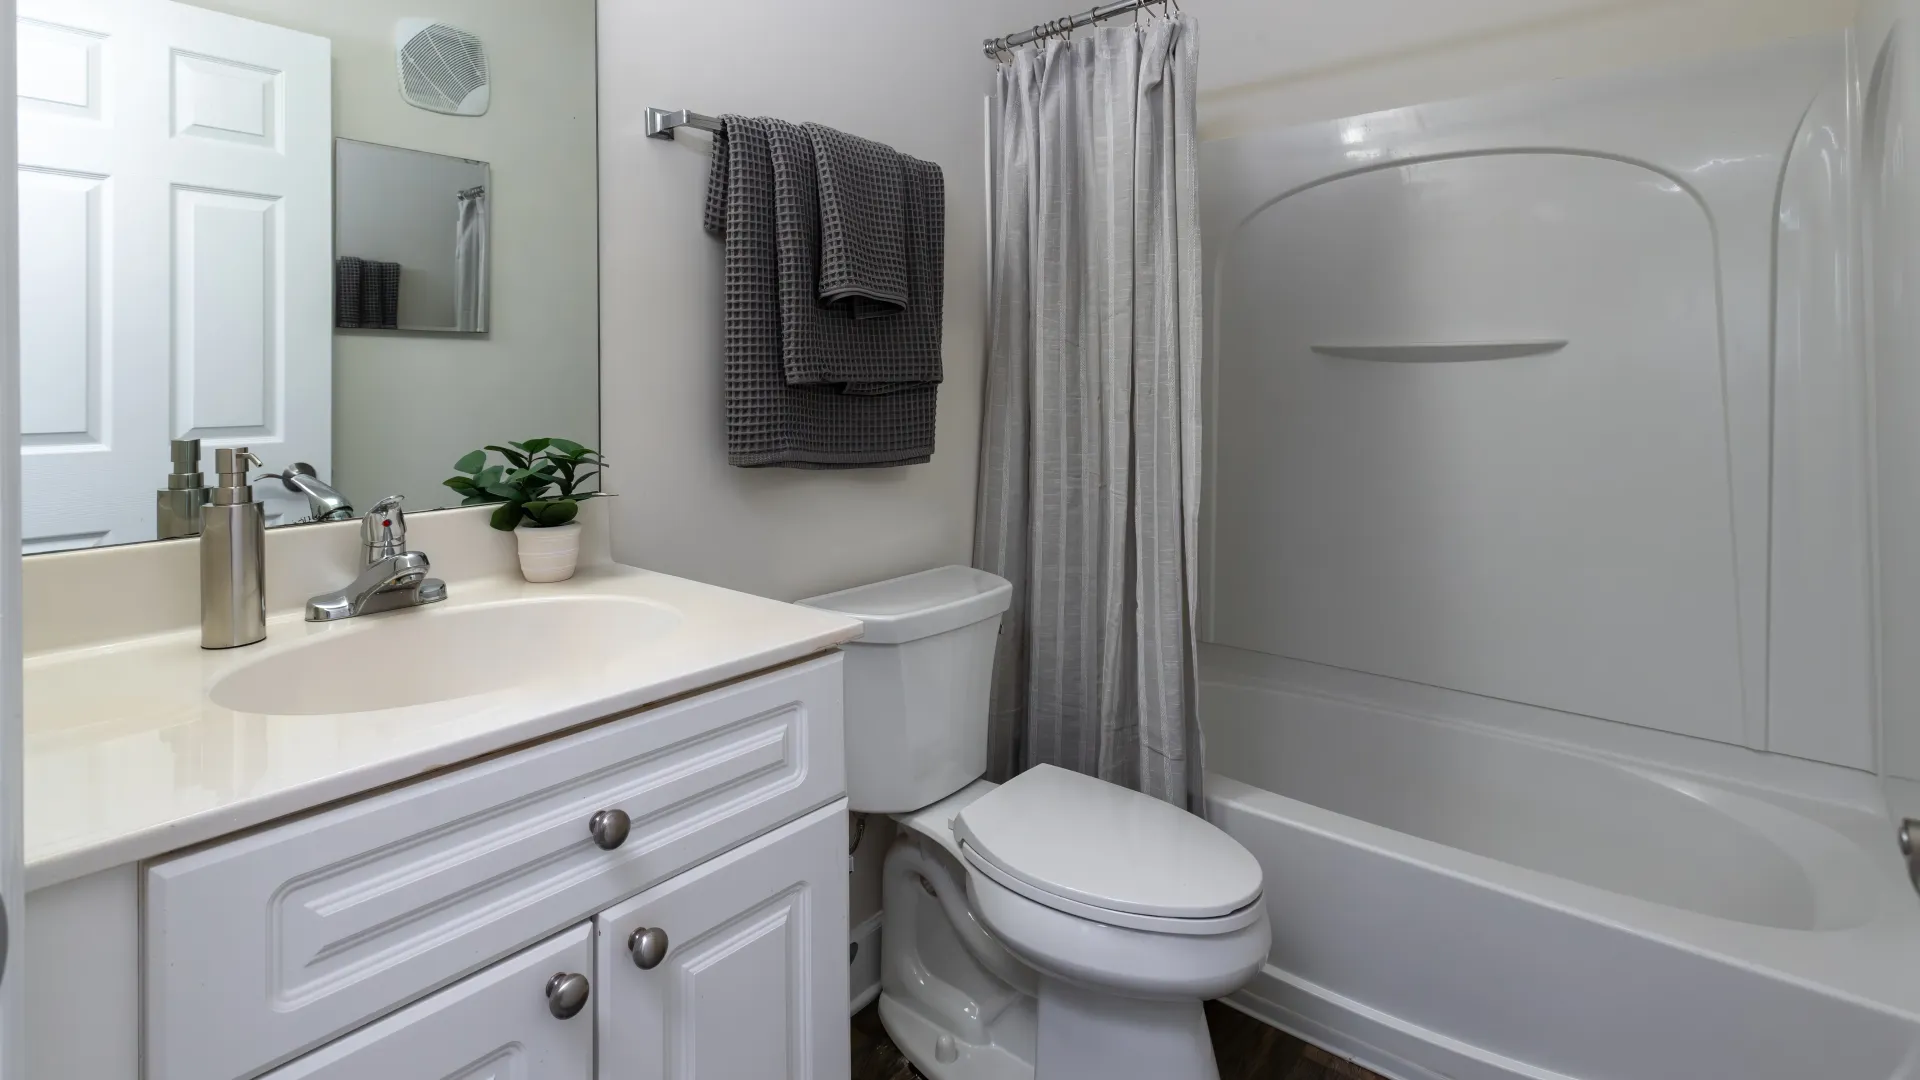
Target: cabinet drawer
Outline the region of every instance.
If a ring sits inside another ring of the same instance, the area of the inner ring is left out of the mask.
[[[564,1020],[553,1014],[545,996],[546,983],[557,974],[591,974],[593,957],[590,927],[585,925],[521,952],[269,1074],[264,1080],[368,1080],[372,1078],[523,1078],[543,1080],[593,1080],[595,1048],[593,1010],[589,1007]]]
[[[836,654],[150,866],[145,877],[147,1080],[229,1080],[262,1072],[844,794],[840,659]],[[597,811],[618,809],[631,817],[631,834],[613,851],[598,846],[587,824]]]

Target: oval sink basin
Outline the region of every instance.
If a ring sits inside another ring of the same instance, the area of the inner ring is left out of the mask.
[[[634,648],[673,632],[681,617],[672,609],[644,600],[614,597],[576,596],[409,610],[332,626],[295,645],[260,656],[216,681],[208,694],[216,705],[241,712],[274,715],[318,715],[356,713],[423,705],[554,681],[574,682],[600,675],[630,656]]]

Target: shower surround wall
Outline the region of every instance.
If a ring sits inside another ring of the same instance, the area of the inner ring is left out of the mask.
[[[1856,338],[1850,109],[1841,36],[1771,50],[1446,105],[1404,109],[1208,145],[1203,155],[1213,389],[1202,640],[1212,644],[1530,707],[1597,735],[1622,724],[1868,771],[1875,765],[1871,704],[1864,371]]]
[[[1866,295],[1867,338],[1874,383],[1878,648],[1878,698],[1883,776],[1894,816],[1920,818],[1920,521],[1920,490],[1912,481],[1920,462],[1920,310],[1913,302],[1913,290],[1920,281],[1920,175],[1910,142],[1920,110],[1920,0],[1869,0],[1863,5],[1852,74],[1861,110],[1861,236],[1870,287]]]
[[[1744,1080],[1908,1080],[1920,1058],[1920,913],[1888,828],[1875,719],[1866,324],[1881,332],[1879,374],[1907,357],[1906,243],[1880,253],[1864,291],[1854,202],[1859,159],[1899,186],[1910,169],[1894,119],[1858,138],[1859,100],[1871,120],[1898,83],[1856,92],[1847,37],[1836,34],[1754,52],[1216,141],[1202,148],[1211,377],[1201,665],[1211,816],[1262,860],[1275,919],[1269,964],[1232,1003],[1402,1080],[1739,1075]],[[1912,220],[1871,181],[1862,185],[1869,236],[1906,236]],[[1881,600],[1889,597],[1887,504],[1882,485]],[[1883,399],[1880,456],[1897,443]],[[1887,768],[1903,768],[1889,710]]]

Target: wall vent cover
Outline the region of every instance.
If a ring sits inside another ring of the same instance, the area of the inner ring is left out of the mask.
[[[395,28],[396,55],[401,95],[407,102],[419,108],[449,115],[478,116],[487,113],[490,103],[489,69],[483,43],[476,36],[452,26],[422,18],[401,19]]]

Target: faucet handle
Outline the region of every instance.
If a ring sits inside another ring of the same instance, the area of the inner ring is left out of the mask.
[[[402,496],[392,495],[377,501],[363,519],[362,534],[367,566],[382,559],[406,553],[406,529],[404,513],[401,508]]]

